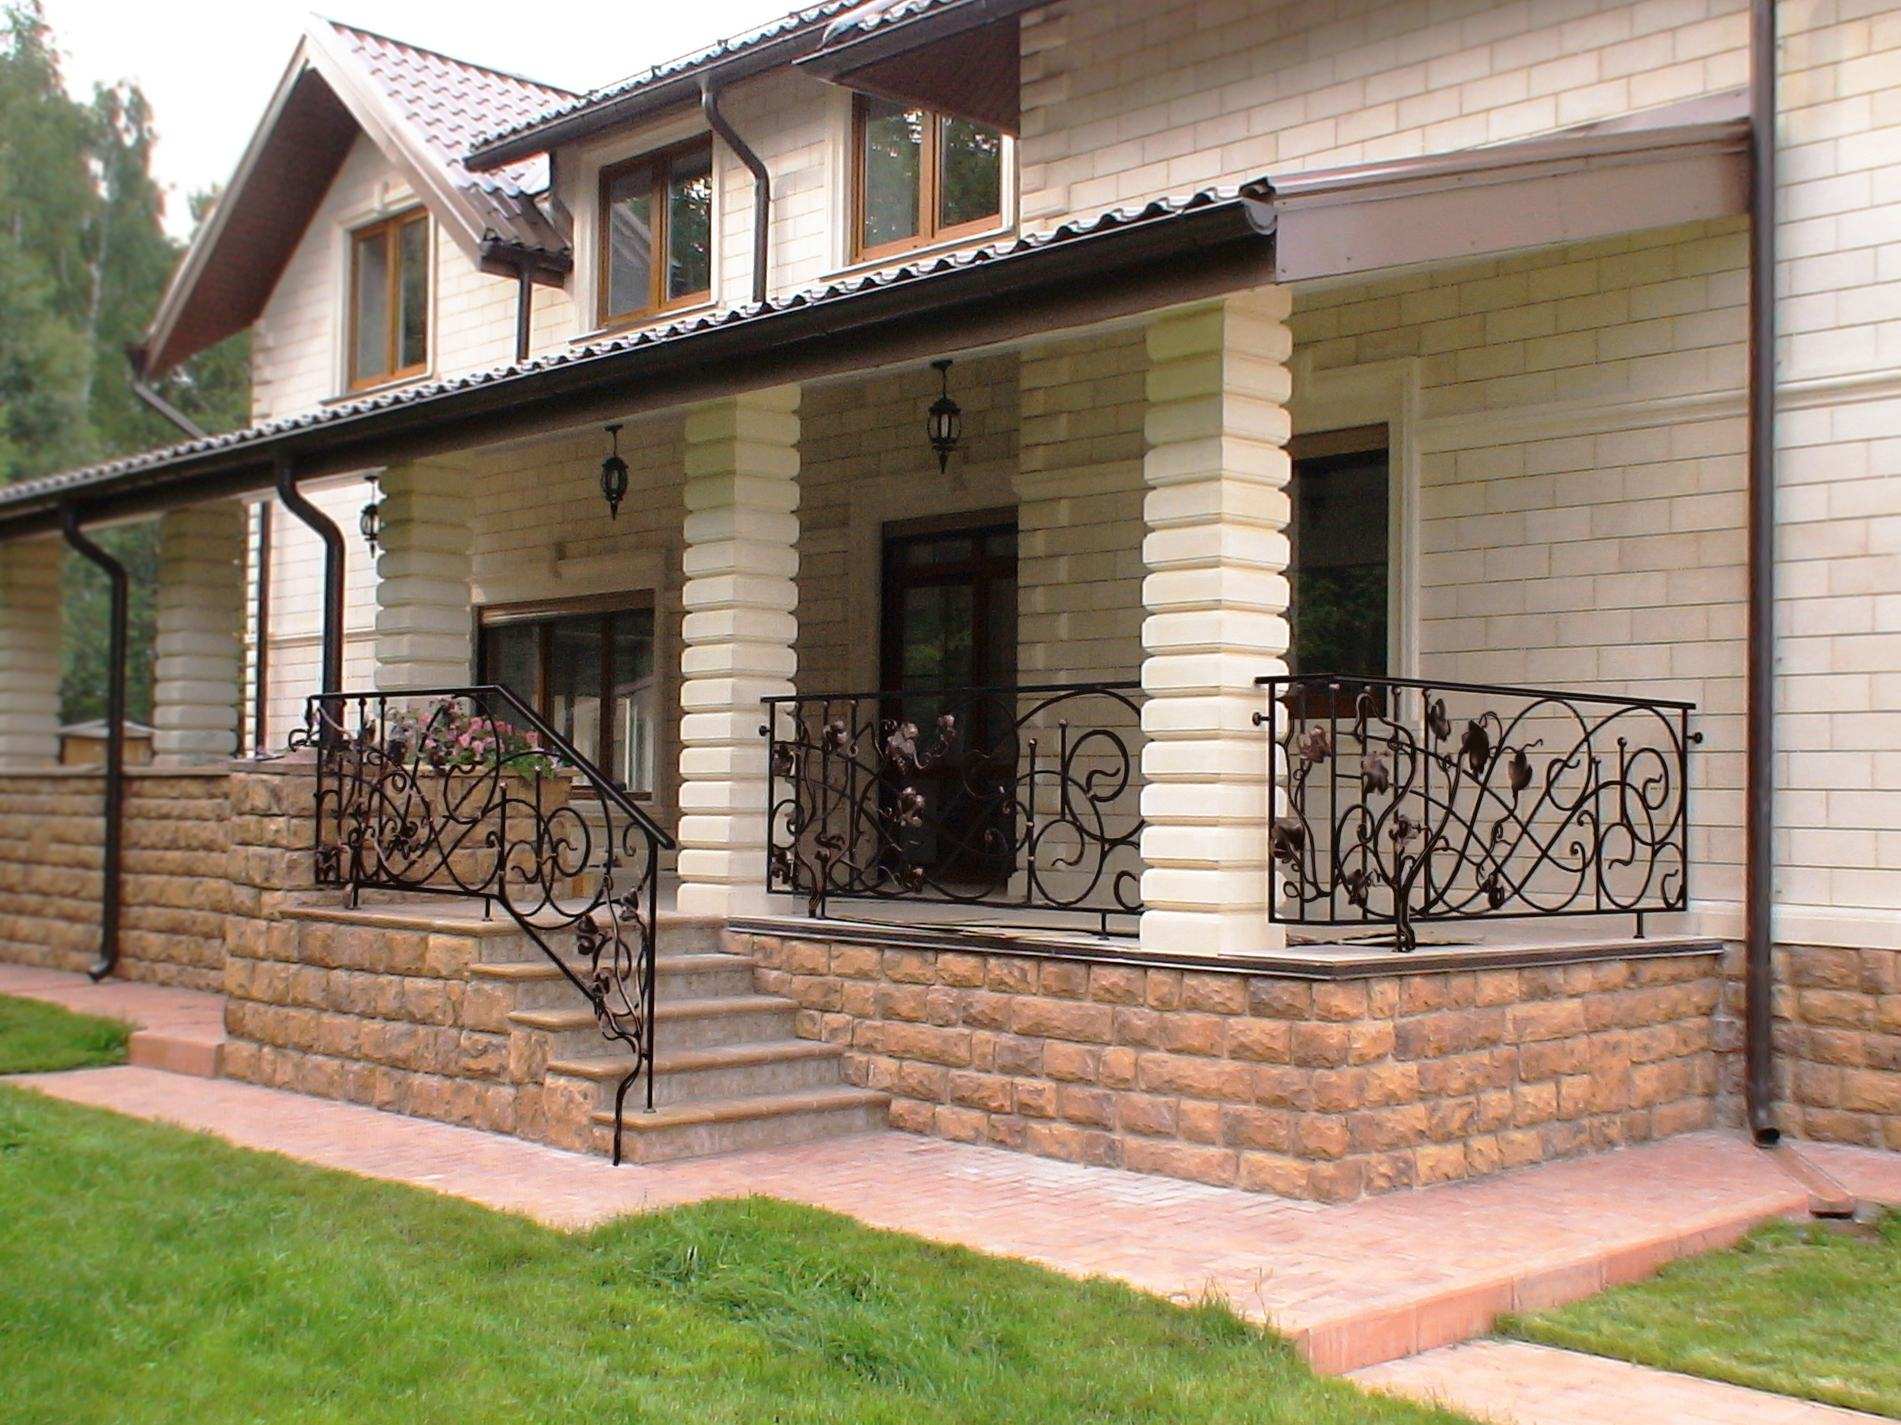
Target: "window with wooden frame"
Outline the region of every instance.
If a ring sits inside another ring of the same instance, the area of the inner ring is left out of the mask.
[[[649,593],[553,602],[485,607],[479,611],[478,682],[503,684],[523,699],[622,788],[636,795],[652,794],[655,784],[660,716],[653,601]]]
[[[1290,546],[1290,671],[1297,674],[1338,674],[1380,679],[1389,673],[1391,563],[1389,553],[1390,466],[1388,428],[1383,424],[1295,436],[1288,447],[1292,462],[1288,535]],[[1310,689],[1300,709],[1307,715],[1353,715],[1356,691],[1333,698]]]
[[[1000,132],[961,118],[860,95],[854,102],[852,227],[854,257],[870,259],[990,231],[1002,222],[1003,142]]]
[[[349,386],[358,389],[420,375],[427,369],[430,283],[429,222],[425,210],[413,209],[355,230],[351,235],[350,280]]]
[[[702,137],[601,171],[599,190],[599,319],[603,326],[710,301],[712,268],[712,155],[710,138]]]

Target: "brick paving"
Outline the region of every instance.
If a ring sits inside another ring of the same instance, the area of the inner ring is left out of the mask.
[[[1372,1389],[1442,1404],[1500,1425],[1869,1425],[1880,1417],[1618,1361],[1527,1343],[1487,1340],[1445,1347],[1351,1373],[1350,1380]]]
[[[220,995],[113,978],[96,984],[83,974],[0,963],[0,994],[52,1003],[71,1010],[126,1021],[136,1027],[128,1043],[128,1061],[134,1065],[201,1077],[215,1077],[224,1040],[223,999]]]
[[[1240,1311],[1290,1334],[1322,1370],[1342,1371],[1479,1335],[1499,1311],[1553,1305],[1647,1273],[1671,1257],[1723,1244],[1765,1217],[1804,1210],[1806,1191],[1765,1155],[1733,1136],[1707,1132],[1583,1160],[1534,1167],[1489,1179],[1329,1206],[1061,1162],[905,1134],[882,1133],[681,1163],[622,1167],[514,1139],[229,1081],[192,1080],[125,1066],[17,1079],[55,1097],[173,1123],[329,1167],[434,1189],[567,1228],[712,1197],[759,1193],[845,1212],[869,1224],[1034,1261],[1076,1275],[1103,1274],[1179,1300],[1219,1292]]]

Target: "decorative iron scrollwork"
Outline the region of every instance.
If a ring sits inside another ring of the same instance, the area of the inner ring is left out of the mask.
[[[614,1162],[620,1162],[625,1095],[644,1074],[651,1109],[659,852],[674,843],[627,795],[506,687],[488,686],[394,693],[320,695],[309,700],[305,725],[291,736],[291,747],[317,751],[315,876],[319,885],[364,890],[473,897],[503,910],[590,1004],[604,1037],[625,1047],[633,1062],[615,1090]],[[562,954],[555,942],[571,933],[574,953]]]
[[[1272,793],[1270,851],[1276,877],[1270,916],[1280,922],[1316,925],[1392,925],[1399,951],[1415,949],[1419,923],[1476,918],[1632,913],[1641,937],[1645,912],[1685,909],[1688,896],[1688,748],[1701,738],[1688,727],[1693,706],[1682,702],[1482,685],[1338,676],[1265,677],[1267,709],[1258,715],[1282,761]]]
[[[769,803],[768,886],[805,897],[810,914],[823,917],[832,900],[907,900],[1094,917],[1105,934],[1126,931],[1140,911],[1140,774],[1133,744],[1141,726],[1136,683],[1094,683],[917,692],[806,695],[765,699]]]

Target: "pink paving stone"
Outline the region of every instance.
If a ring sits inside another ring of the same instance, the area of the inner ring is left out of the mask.
[[[1870,1425],[1881,1417],[1612,1360],[1521,1342],[1479,1341],[1447,1347],[1353,1372],[1349,1378],[1367,1388],[1445,1405],[1500,1425]]]
[[[1901,1207],[1901,1154],[1863,1147],[1790,1140],[1788,1146],[1861,1201]]]
[[[1032,1261],[1074,1275],[1105,1275],[1178,1300],[1215,1294],[1294,1337],[1320,1369],[1346,1371],[1481,1331],[1507,1306],[1554,1301],[1595,1290],[1617,1255],[1643,1249],[1658,1260],[1732,1237],[1760,1219],[1805,1209],[1805,1190],[1739,1137],[1712,1132],[1472,1182],[1329,1206],[1059,1162],[905,1134],[881,1133],[688,1162],[625,1167],[495,1135],[239,1083],[191,1080],[132,1066],[15,1079],[51,1096],[217,1134],[239,1145],[452,1194],[564,1228],[582,1228],[623,1214],[753,1192],[847,1213],[869,1224]]]
[[[124,1021],[136,1027],[127,1044],[130,1064],[200,1077],[213,1077],[218,1073],[220,1049],[224,1041],[223,996],[112,978],[96,984],[82,974],[0,963],[0,994],[52,1003],[71,1010]]]

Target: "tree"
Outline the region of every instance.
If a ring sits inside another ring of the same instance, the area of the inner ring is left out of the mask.
[[[134,83],[99,86],[88,104],[66,94],[54,39],[37,0],[13,0],[4,8],[0,44],[0,481],[20,480],[174,442],[182,435],[135,396],[124,351],[146,328],[181,252],[163,229],[163,195],[150,171],[156,131],[150,106]],[[103,715],[107,639],[105,583],[89,564],[67,560],[62,715],[71,720]],[[162,394],[207,430],[228,430],[245,422],[249,407],[247,342],[239,337],[197,356],[164,378]],[[156,532],[151,522],[104,531],[97,538],[126,565],[131,578],[129,715],[149,718]],[[193,217],[201,222],[214,199],[204,194],[192,200]]]

